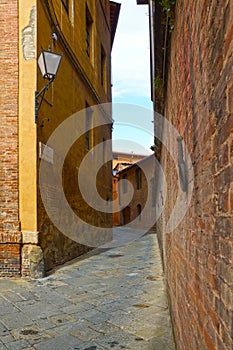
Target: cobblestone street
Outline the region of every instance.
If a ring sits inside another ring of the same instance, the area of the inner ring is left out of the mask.
[[[0,349],[18,350],[22,349],[53,350],[96,350],[100,349],[161,350],[175,349],[166,297],[159,250],[156,235],[149,234],[122,247],[89,254],[83,259],[77,259],[71,263],[61,267],[44,279],[32,281],[18,280],[0,280]]]

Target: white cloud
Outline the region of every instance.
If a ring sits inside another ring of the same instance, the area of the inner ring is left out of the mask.
[[[137,5],[136,0],[124,0],[122,2],[119,20],[113,47],[112,57],[113,99],[114,103],[127,103],[142,106],[152,111],[150,80],[150,61],[149,38],[149,19],[147,14],[148,10],[148,6],[142,5]],[[113,149],[119,151],[132,152],[146,154],[151,154],[150,147],[153,143],[153,125],[150,121],[154,118],[148,112],[140,122],[134,119],[134,126],[127,126],[119,124],[118,116],[113,113],[113,116],[116,122],[114,125],[113,136]],[[138,129],[136,123],[140,124]],[[145,125],[145,131],[142,130]]]
[[[150,98],[150,71],[149,64],[150,60],[149,41],[149,31],[148,6],[140,6],[136,4],[136,0],[126,0],[122,2],[120,15],[113,48],[112,59],[113,83],[113,94],[116,99],[118,96],[123,97],[124,93],[129,94],[147,97]]]

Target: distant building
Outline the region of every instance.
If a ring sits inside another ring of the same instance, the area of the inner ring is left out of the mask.
[[[112,199],[114,202],[113,209],[112,220],[113,226],[119,226],[120,224],[120,209],[119,205],[118,190],[118,177],[117,173],[115,176],[113,173],[112,182]]]
[[[130,153],[119,152],[113,151],[113,159],[112,164],[113,168],[112,189],[112,197],[115,202],[115,206],[114,208],[115,212],[113,212],[113,226],[119,226],[120,224],[120,211],[116,211],[118,207],[119,210],[118,192],[118,173],[122,170],[128,167],[146,157],[145,155],[136,154],[132,152]]]
[[[136,154],[133,152],[129,153],[119,152],[113,151],[113,162],[112,160],[113,166],[113,170],[115,167],[117,171],[119,171],[123,169],[123,168],[135,163],[136,162],[146,157],[146,155]]]
[[[114,184],[114,198],[118,197],[118,202],[119,212],[113,216],[114,220],[114,225],[126,225],[135,220],[140,221],[140,227],[144,227],[149,229],[152,227],[148,227],[148,222],[153,221],[155,210],[156,181],[155,176],[156,173],[153,161],[154,155],[145,157],[139,161],[126,167],[118,172],[113,178]],[[133,199],[125,206],[123,204],[129,193],[129,188],[127,182],[120,180],[127,180],[133,187]],[[141,214],[146,204],[150,207],[150,210],[146,210]]]

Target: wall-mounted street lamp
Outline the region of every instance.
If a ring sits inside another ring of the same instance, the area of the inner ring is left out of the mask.
[[[38,92],[37,90],[35,93],[35,123],[39,122],[38,121],[38,112],[44,98],[45,93],[49,88],[50,84],[52,83],[56,76],[59,68],[62,56],[63,55],[52,52],[43,50],[38,58],[38,64],[43,78],[48,80],[48,83]],[[40,99],[39,101],[39,97],[41,97]]]

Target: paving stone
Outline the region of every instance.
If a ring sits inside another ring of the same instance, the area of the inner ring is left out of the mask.
[[[19,311],[14,305],[10,304],[8,305],[4,305],[6,306],[2,305],[0,307],[0,315],[2,319],[4,317],[2,316],[12,313],[17,313]]]
[[[147,235],[138,240],[124,246],[106,251],[97,250],[98,256],[94,252],[82,261],[78,259],[69,264],[57,269],[48,277],[30,282],[21,280],[10,283],[6,280],[0,280],[0,334],[1,338],[0,349],[4,349],[51,350],[105,350],[109,349],[146,350],[174,350],[175,348],[173,340],[166,296],[159,250],[156,235]]]
[[[34,345],[35,349],[40,350],[68,350],[78,348],[78,346],[82,344],[82,342],[76,338],[72,336],[68,335],[62,335],[64,336],[56,337],[52,338],[45,341],[39,342],[41,343]]]
[[[75,322],[76,320],[77,319],[67,314],[63,313],[62,314],[54,315],[56,316],[49,317],[49,320],[56,325],[62,325],[60,324]]]
[[[22,299],[29,301],[30,300],[34,301],[39,300],[39,296],[35,293],[31,292],[33,291],[27,290],[25,289],[24,291],[24,289],[20,291],[20,296],[21,294]]]
[[[121,327],[132,322],[134,318],[134,316],[132,314],[124,312],[125,311],[118,310],[120,311],[113,312],[108,320],[108,322],[117,326]]]
[[[96,331],[93,329],[87,327],[85,328],[78,328],[75,332],[74,330],[69,333],[73,336],[74,336],[83,341],[90,341],[95,340],[101,336],[103,335],[101,333]]]
[[[7,350],[7,348],[1,341],[0,339],[0,350]]]
[[[20,328],[18,327],[22,327],[27,326],[32,324],[32,320],[28,317],[27,317],[25,313],[21,312],[16,312],[18,313],[10,313],[4,316],[1,321],[6,327],[6,328],[10,330]]]
[[[19,293],[9,292],[8,290],[7,294],[3,295],[4,299],[10,302],[14,302],[13,303],[15,302],[24,300],[24,299]]]
[[[77,318],[85,319],[95,324],[101,323],[104,322],[110,318],[111,317],[107,314],[103,312],[101,312],[95,309],[92,309],[85,312],[77,314],[76,315]]]
[[[167,333],[167,331],[164,327],[156,326],[152,326],[146,325],[140,328],[139,324],[138,326],[132,333],[146,340],[148,340],[152,338],[157,337],[159,338],[163,336]],[[128,327],[127,330],[129,330]]]
[[[107,349],[113,349],[114,347],[114,350],[123,349],[128,349],[128,346],[129,344],[134,342],[135,340],[135,336],[132,335],[121,330],[114,333],[109,334],[96,340],[95,342],[100,345]]]
[[[70,315],[74,313],[83,312],[88,310],[82,305],[78,304],[71,304],[71,305],[64,307],[60,309],[61,312],[70,314]]]
[[[37,320],[35,322],[36,326],[37,325],[44,330],[48,330],[54,328],[55,326],[55,324],[50,321],[47,317],[42,317],[44,316],[37,318]]]
[[[71,334],[73,331],[74,333],[80,330],[84,331],[83,330],[91,328],[93,329],[93,325],[91,322],[84,320],[78,320],[77,322],[73,323],[68,323],[54,328],[54,332],[56,333],[56,336],[64,335],[67,334]]]
[[[15,290],[13,291],[23,290],[29,288],[30,288],[30,283],[27,282],[27,281],[20,279],[0,279],[0,287],[1,293],[2,293],[6,292]]]
[[[118,301],[110,303],[109,303],[105,305],[97,306],[97,309],[103,312],[109,313],[111,314],[113,312],[121,309],[121,310],[128,307],[128,303],[125,301]]]
[[[3,344],[7,344],[7,343],[15,341],[15,340],[11,334],[9,332],[7,335],[1,336],[1,339]]]
[[[108,322],[103,322],[105,323],[98,324],[94,324],[90,326],[93,329],[105,335],[106,334],[108,334],[116,332],[120,330],[120,327],[114,325]]]
[[[104,348],[93,342],[84,342],[84,343],[78,346],[79,347],[72,348],[72,350],[106,350],[106,348]]]
[[[6,344],[7,349],[12,350],[22,350],[27,348],[31,346],[30,345],[27,341],[22,340],[18,340],[18,341],[11,342]]]
[[[9,330],[7,328],[4,324],[0,322],[0,336],[4,336],[8,334],[9,334]]]
[[[25,306],[23,309],[24,313],[33,320],[37,320],[39,318],[44,317],[48,317],[53,316],[59,313],[59,308],[58,308],[50,303],[47,303],[43,301],[39,301],[29,307]]]
[[[165,339],[158,338],[154,337],[156,338],[153,338],[148,341],[144,342],[140,344],[140,350],[173,350],[175,349],[173,341],[170,344],[169,342],[164,340]],[[135,350],[134,344],[130,344],[128,350]]]

